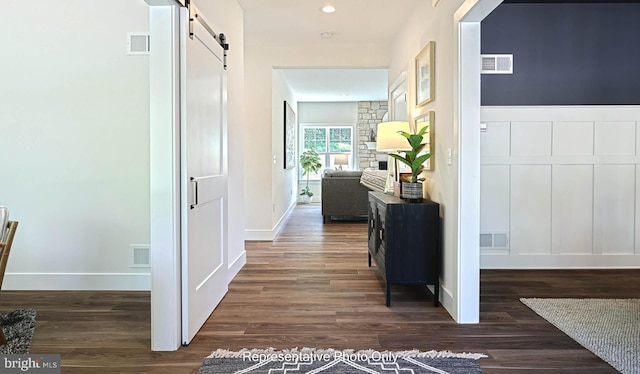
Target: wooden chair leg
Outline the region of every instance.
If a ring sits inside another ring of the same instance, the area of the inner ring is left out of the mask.
[[[0,345],[5,345],[7,342],[3,331],[0,325]],[[2,250],[5,248],[5,243],[0,243],[0,260],[1,260],[4,254]],[[4,275],[2,272],[0,279],[0,287],[1,289],[2,281]],[[2,261],[0,261],[0,270],[2,270],[2,265]]]

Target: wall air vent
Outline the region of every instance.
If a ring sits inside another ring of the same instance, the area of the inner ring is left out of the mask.
[[[513,74],[513,54],[481,54],[482,68],[481,74]]]
[[[150,245],[131,244],[131,267],[151,267],[150,260]]]
[[[150,51],[150,35],[147,33],[127,33],[127,55],[148,55]]]
[[[480,248],[485,249],[508,249],[509,247],[508,233],[504,232],[493,232],[489,233],[480,233]]]

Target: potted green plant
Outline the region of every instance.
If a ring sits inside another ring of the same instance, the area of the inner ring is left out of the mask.
[[[425,179],[419,177],[424,169],[424,162],[431,157],[430,153],[421,153],[426,146],[423,142],[424,136],[428,128],[428,124],[414,134],[412,134],[402,131],[397,132],[405,137],[410,145],[411,149],[406,151],[400,151],[405,155],[394,154],[390,154],[391,157],[409,166],[411,170],[411,175],[409,181],[402,181],[402,196],[410,202],[415,201],[420,201],[423,196],[422,182]]]
[[[306,174],[306,187],[301,190],[300,196],[303,196],[304,202],[309,203],[313,194],[309,187],[309,175],[312,173],[317,173],[322,166],[318,153],[313,149],[308,149],[300,154],[300,162],[301,166],[304,170],[302,175],[305,176]]]

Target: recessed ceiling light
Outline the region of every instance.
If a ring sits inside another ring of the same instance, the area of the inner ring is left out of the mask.
[[[333,5],[327,4],[321,8],[321,11],[325,13],[332,13],[336,11],[336,9]]]
[[[324,32],[319,35],[323,38],[330,38],[334,35],[333,34],[332,32]]]

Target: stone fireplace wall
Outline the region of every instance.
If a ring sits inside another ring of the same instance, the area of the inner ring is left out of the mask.
[[[383,121],[383,118],[388,111],[388,101],[367,101],[365,102],[358,102],[358,112],[357,135],[356,141],[358,152],[358,169],[362,170],[367,169],[378,169],[378,160],[386,160],[386,157],[379,155],[374,148],[369,150],[364,142],[369,142],[371,129],[375,133],[377,130],[377,124]]]

